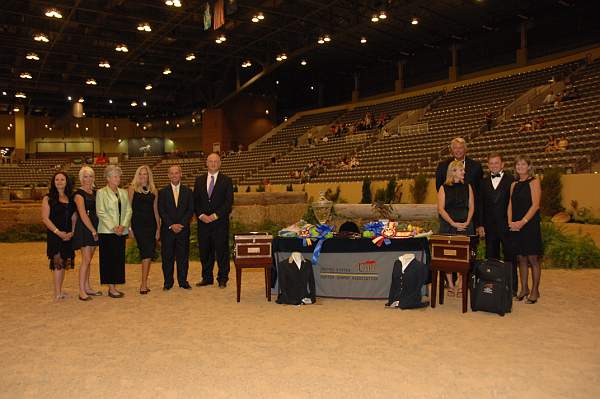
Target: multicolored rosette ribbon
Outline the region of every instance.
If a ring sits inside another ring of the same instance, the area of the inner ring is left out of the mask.
[[[333,237],[334,226],[324,224],[316,226],[312,225],[308,225],[303,228],[297,236],[303,240],[303,247],[312,246],[313,240],[317,241],[317,242],[313,251],[312,261],[313,265],[317,265],[318,260],[324,240]]]
[[[387,225],[381,221],[372,222],[368,223],[363,226],[363,231],[368,232],[366,236],[363,232],[363,237],[373,237],[372,242],[379,247],[383,244],[390,245],[392,241],[387,237],[382,234]]]

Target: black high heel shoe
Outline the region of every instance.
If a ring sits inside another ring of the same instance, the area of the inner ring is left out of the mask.
[[[526,293],[522,295],[517,295],[516,297],[517,301],[521,301],[530,294],[529,293],[528,291],[527,293]]]

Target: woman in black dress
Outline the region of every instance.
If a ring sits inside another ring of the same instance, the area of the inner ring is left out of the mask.
[[[440,188],[438,192],[438,211],[440,218],[440,227],[439,232],[443,234],[474,235],[473,217],[474,211],[474,199],[473,190],[470,184],[464,184],[465,167],[462,161],[455,160],[450,163],[448,167],[446,181]],[[448,273],[448,295],[453,296],[461,292],[461,287],[455,288],[451,273]]]
[[[66,298],[66,294],[62,290],[65,274],[65,270],[73,268],[75,255],[71,244],[71,240],[73,236],[73,231],[77,218],[71,196],[72,189],[72,185],[66,173],[62,172],[57,172],[51,179],[49,192],[43,199],[41,213],[43,222],[47,228],[47,254],[49,261],[50,270],[53,270],[54,278],[54,298],[58,300]]]
[[[541,273],[540,258],[543,253],[539,211],[541,195],[541,186],[539,180],[533,176],[533,168],[529,159],[520,155],[515,161],[515,167],[518,180],[511,185],[511,195],[508,210],[508,220],[514,254],[517,255],[521,280],[521,287],[520,292],[517,296],[517,300],[522,301],[527,295],[527,304],[535,304],[540,296],[539,288]],[[528,268],[531,264],[532,274],[532,289],[530,293],[528,286]]]
[[[151,170],[148,166],[142,165],[136,171],[134,177],[129,187],[129,197],[132,207],[132,215],[130,233],[136,240],[142,262],[142,275],[140,289],[140,294],[147,294],[150,290],[148,287],[148,279],[151,262],[155,258],[156,243],[160,237],[160,218],[158,213],[157,200],[157,191],[153,179]]]
[[[90,300],[92,296],[98,296],[102,295],[101,291],[92,290],[89,279],[90,275],[90,264],[98,244],[98,219],[96,213],[96,192],[94,184],[95,174],[94,170],[88,166],[83,166],[79,172],[79,179],[82,186],[74,193],[74,202],[77,208],[78,218],[73,239],[73,246],[75,250],[80,249],[82,258],[79,275],[79,296],[81,300]]]

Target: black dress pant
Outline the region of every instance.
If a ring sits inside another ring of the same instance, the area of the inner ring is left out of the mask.
[[[162,265],[164,280],[164,287],[171,288],[174,284],[174,265],[176,260],[177,266],[177,278],[179,286],[185,286],[188,284],[187,279],[189,264],[189,244],[190,232],[189,227],[185,227],[180,233],[176,234],[170,230],[162,229],[161,234],[161,251]]]
[[[120,236],[116,234],[99,234],[99,262],[100,280],[101,284],[125,284],[125,264],[126,236]]]
[[[486,234],[485,240],[486,250],[486,259],[499,259],[511,263],[512,267],[513,285],[513,294],[516,294],[518,287],[518,280],[517,265],[515,257],[513,253],[511,242],[508,234]],[[501,257],[500,247],[501,248],[504,256]]]
[[[217,280],[220,282],[227,282],[229,278],[230,264],[229,241],[229,225],[222,225],[220,226],[204,226],[198,230],[198,237],[199,251],[202,268],[202,279],[208,282],[213,282],[213,278],[214,263],[216,258],[218,269]]]

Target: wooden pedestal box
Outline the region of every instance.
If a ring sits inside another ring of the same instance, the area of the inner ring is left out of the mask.
[[[265,233],[247,233],[247,234],[234,235],[234,257],[237,259],[249,259],[266,258],[271,259],[272,253],[272,235]]]

